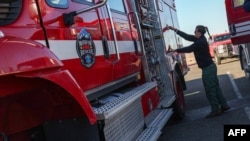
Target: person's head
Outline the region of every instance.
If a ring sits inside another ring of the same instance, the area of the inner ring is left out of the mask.
[[[202,25],[197,25],[195,29],[195,37],[198,38],[203,35],[207,32],[209,36],[210,39],[212,39],[212,38],[209,32],[208,28]]]
[[[207,29],[208,28],[202,25],[197,25],[194,32],[195,33],[195,37],[198,38],[206,33]]]

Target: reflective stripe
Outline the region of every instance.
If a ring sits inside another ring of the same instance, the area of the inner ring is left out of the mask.
[[[49,40],[50,48],[52,51],[59,59],[64,60],[70,59],[79,58],[76,51],[76,41],[72,40]],[[117,41],[119,50],[120,53],[124,53],[135,52],[134,44],[133,41]],[[103,56],[104,54],[102,45],[102,41],[94,41],[96,49],[96,56]],[[109,53],[111,54],[115,54],[115,51],[114,46],[112,41],[110,41],[108,42],[109,48]],[[39,42],[45,45],[45,41],[38,40],[38,42]],[[139,43],[138,44],[138,50],[140,50]]]
[[[235,35],[231,37],[237,37],[241,36],[248,35],[250,34],[250,21],[245,21],[247,22],[243,22],[235,24],[236,31],[236,35]]]

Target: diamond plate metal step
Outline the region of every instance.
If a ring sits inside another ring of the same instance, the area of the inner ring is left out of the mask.
[[[171,109],[158,109],[155,111],[160,111],[156,118],[155,119],[148,127],[150,128],[150,127],[154,128],[158,128],[162,129],[165,125],[173,113],[173,110]]]
[[[119,97],[113,100],[98,108],[94,108],[94,110],[96,114],[98,119],[100,120],[107,119],[114,115],[120,111],[121,111],[129,105],[139,98],[145,93],[158,85],[157,84],[156,82],[148,82],[129,91],[123,94]]]
[[[105,124],[103,132],[104,132],[105,137],[106,141],[133,141],[143,132],[144,122],[144,117],[142,108],[141,99],[139,98],[125,108],[119,112],[118,112],[113,116],[109,117],[109,119],[106,119],[104,120]]]
[[[161,101],[159,106],[162,108],[167,108],[171,106],[172,104],[172,102],[173,104],[176,99],[175,95],[168,95],[164,97]]]
[[[143,133],[138,137],[136,141],[156,141],[158,137],[162,134],[161,133],[160,129],[156,128],[148,128],[146,129],[145,129]]]
[[[156,141],[159,137],[161,133],[162,128],[163,128],[173,113],[173,110],[171,109],[157,109],[151,113],[148,118],[156,117],[154,119],[143,132],[137,139],[136,141]]]

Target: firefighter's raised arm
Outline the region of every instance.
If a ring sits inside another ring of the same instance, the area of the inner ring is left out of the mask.
[[[175,31],[176,33],[177,29],[175,27],[166,25],[162,30],[164,31],[162,32],[164,32],[170,29],[171,30]]]

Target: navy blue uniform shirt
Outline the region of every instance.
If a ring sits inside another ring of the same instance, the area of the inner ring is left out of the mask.
[[[190,35],[178,30],[177,29],[176,33],[185,39],[189,41],[195,42],[194,43],[187,47],[180,48],[176,50],[179,53],[189,53],[193,52],[194,54],[194,56],[199,68],[204,68],[212,64],[213,62],[212,58],[209,51],[209,46],[206,37],[203,35],[202,35],[198,38],[197,39],[194,35]]]

